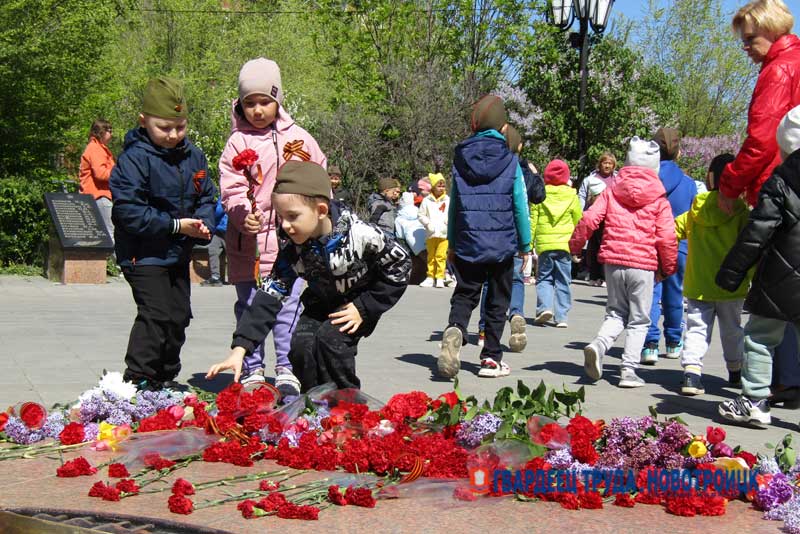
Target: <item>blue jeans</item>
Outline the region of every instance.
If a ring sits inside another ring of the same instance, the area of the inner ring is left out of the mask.
[[[664,336],[666,343],[676,345],[681,342],[683,331],[683,295],[682,291],[686,262],[686,252],[679,250],[678,257],[678,267],[676,273],[654,286],[653,297],[650,314],[651,324],[648,331],[645,343],[658,343],[661,335],[658,323],[663,311]]]
[[[545,310],[553,310],[555,323],[566,322],[568,313],[571,307],[571,258],[569,252],[558,250],[543,251],[539,256],[536,284],[537,304],[536,312],[537,316]]]
[[[515,314],[524,317],[524,300],[525,296],[523,275],[521,271],[522,270],[523,260],[519,257],[515,257],[513,271],[512,287],[508,315],[509,321]],[[488,287],[488,283],[484,283],[481,296],[480,308],[479,331],[485,331],[485,304]]]

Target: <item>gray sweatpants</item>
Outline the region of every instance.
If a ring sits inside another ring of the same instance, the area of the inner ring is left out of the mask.
[[[599,348],[601,354],[605,354],[625,329],[626,335],[623,356],[622,367],[634,371],[638,366],[642,350],[649,325],[654,281],[654,272],[629,267],[606,264],[605,273],[608,295],[605,319],[594,341]]]
[[[703,357],[707,351],[711,340],[715,318],[719,326],[719,333],[727,369],[731,371],[740,371],[742,364],[744,345],[744,331],[741,324],[741,318],[744,299],[739,299],[728,301],[702,301],[688,298],[687,326],[681,360],[681,364],[685,371],[688,365],[698,367],[688,371],[700,373],[703,365]]]

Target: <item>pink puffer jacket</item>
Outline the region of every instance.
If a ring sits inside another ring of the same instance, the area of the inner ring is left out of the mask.
[[[601,223],[606,223],[598,256],[600,263],[625,266],[652,271],[659,270],[664,277],[676,272],[678,251],[671,208],[666,198],[665,190],[655,170],[643,167],[630,166],[621,168],[616,179],[601,194],[589,210],[584,213],[570,240],[570,252],[579,255],[586,241]]]
[[[229,221],[226,233],[226,249],[229,282],[234,283],[253,280],[255,269],[256,236],[242,233],[244,218],[252,211],[247,195],[249,184],[242,172],[234,169],[232,163],[235,156],[246,149],[253,149],[260,157],[251,170],[254,177],[258,177],[258,165],[261,169],[264,182],[254,191],[258,207],[264,214],[261,230],[257,236],[260,255],[260,271],[262,278],[271,272],[278,251],[277,234],[275,230],[275,215],[272,209],[271,198],[279,166],[289,159],[301,159],[300,150],[291,151],[284,145],[297,141],[302,141],[301,150],[308,154],[310,160],[326,167],[327,159],[312,136],[296,124],[284,108],[280,106],[278,116],[273,126],[265,129],[256,129],[235,112],[236,100],[231,111],[232,131],[219,161],[221,199]]]

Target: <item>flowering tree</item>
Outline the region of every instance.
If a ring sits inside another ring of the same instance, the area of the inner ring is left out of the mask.
[[[622,159],[626,142],[632,135],[649,136],[658,126],[675,124],[678,99],[677,91],[670,78],[658,68],[646,65],[640,54],[615,37],[594,38],[588,65],[588,90],[584,114],[578,112],[578,97],[580,78],[578,51],[570,48],[567,37],[541,25],[535,29],[539,37],[526,48],[524,67],[516,84],[502,83],[497,90],[509,103],[511,120],[520,130],[528,143],[530,156],[544,164],[550,158],[561,157],[575,164],[578,159],[576,133],[581,122],[586,133],[587,161],[581,172],[588,171],[601,152],[609,150]]]
[[[697,180],[704,180],[709,164],[715,156],[727,152],[736,155],[741,145],[742,138],[737,134],[698,138],[694,137],[684,137],[681,141],[681,153],[679,164],[687,174]]]

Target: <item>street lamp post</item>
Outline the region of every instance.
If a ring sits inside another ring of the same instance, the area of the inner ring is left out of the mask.
[[[551,18],[550,22],[562,31],[570,29],[577,18],[579,25],[579,33],[570,32],[570,40],[572,47],[580,49],[580,68],[581,76],[579,98],[579,113],[584,116],[588,77],[589,31],[590,26],[595,33],[600,34],[605,30],[614,0],[551,0],[549,14]],[[578,126],[577,138],[579,161],[581,168],[585,165],[586,154],[584,122],[581,117]]]

